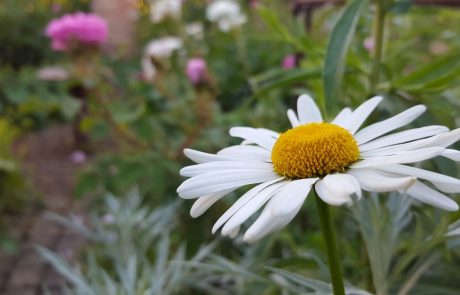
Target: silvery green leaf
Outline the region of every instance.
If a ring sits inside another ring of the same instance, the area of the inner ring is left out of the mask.
[[[96,295],[91,288],[85,281],[81,275],[79,271],[72,267],[60,257],[47,249],[38,245],[36,248],[42,258],[52,265],[56,270],[58,272],[73,284],[79,289],[83,291],[89,295]]]

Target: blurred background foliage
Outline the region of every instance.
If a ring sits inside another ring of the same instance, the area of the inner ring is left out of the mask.
[[[445,125],[451,128],[460,128],[460,10],[438,7],[420,7],[409,1],[386,1],[386,19],[382,61],[376,65],[380,78],[376,86],[368,82],[374,65],[369,39],[372,34],[373,4],[363,0],[363,9],[343,59],[333,61],[344,64],[343,81],[332,104],[323,85],[325,61],[330,54],[340,54],[328,48],[329,38],[334,30],[344,8],[330,5],[315,9],[307,27],[305,14],[294,15],[295,1],[239,1],[248,22],[225,33],[206,18],[206,1],[188,0],[183,3],[181,16],[152,23],[148,1],[137,1],[133,50],[130,54],[122,54],[112,47],[85,58],[51,51],[43,30],[49,21],[65,13],[91,10],[90,1],[3,0],[0,4],[0,29],[0,53],[0,213],[23,208],[26,188],[9,149],[19,135],[56,124],[71,124],[85,139],[75,145],[95,158],[79,172],[75,195],[80,198],[91,196],[96,205],[86,227],[54,214],[50,218],[73,228],[91,240],[77,267],[45,249],[38,249],[70,282],[67,294],[326,294],[331,293],[323,248],[314,206],[309,201],[294,223],[283,231],[250,247],[238,239],[232,241],[212,236],[210,230],[214,221],[242,192],[237,192],[211,208],[207,215],[192,221],[188,214],[191,203],[177,200],[176,188],[181,181],[177,171],[188,162],[182,154],[182,148],[189,147],[215,152],[233,142],[227,132],[230,126],[245,125],[282,131],[289,127],[285,113],[300,93],[311,93],[323,107],[329,119],[345,106],[355,107],[374,94],[385,94],[386,100],[368,122],[375,122],[419,103],[427,104],[429,111],[413,125]],[[451,214],[409,202],[403,195],[365,197],[352,207],[334,210],[349,294],[412,294],[459,294],[458,267],[460,262],[458,213]],[[154,78],[147,78],[142,68],[147,42],[166,36],[178,36],[184,44],[169,57],[153,61],[157,71]],[[205,86],[196,86],[188,80],[185,70],[188,59],[201,56],[207,63],[209,76]],[[436,159],[426,165],[436,171],[459,178],[458,165]],[[289,54],[296,55],[295,67],[282,67],[282,61]],[[185,29],[192,22],[204,28],[191,36]],[[58,76],[39,74],[46,67],[59,67]]]

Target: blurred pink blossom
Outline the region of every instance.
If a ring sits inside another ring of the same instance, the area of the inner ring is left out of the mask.
[[[282,68],[287,69],[292,69],[296,67],[297,67],[297,58],[295,54],[289,54],[285,56],[282,61]]]
[[[370,52],[374,49],[375,43],[373,37],[368,37],[364,40],[363,45],[363,47],[369,51]]]
[[[78,150],[72,153],[70,157],[73,162],[78,164],[83,163],[86,161],[87,157],[85,152]]]
[[[192,58],[187,61],[186,70],[186,74],[192,84],[196,86],[204,82],[207,76],[207,65],[205,60],[201,58]]]
[[[249,0],[249,4],[250,8],[257,8],[259,6],[260,2],[259,0]]]
[[[108,36],[108,29],[106,21],[104,19],[97,15],[90,13],[77,12],[73,14],[67,14],[59,18],[53,20],[49,22],[45,30],[46,35],[51,38],[51,48],[57,51],[67,51],[72,49],[71,46],[74,42],[84,45],[99,45],[105,42]]]

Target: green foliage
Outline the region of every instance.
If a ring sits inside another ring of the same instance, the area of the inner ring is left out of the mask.
[[[341,100],[340,95],[340,90],[345,69],[345,61],[347,52],[350,45],[360,16],[367,4],[368,0],[356,0],[347,7],[336,23],[330,35],[329,41],[324,64],[323,75],[323,84],[326,101],[323,107],[330,105],[334,105],[336,101]]]
[[[77,196],[82,197],[86,194],[92,192],[102,192],[109,191],[118,194],[122,194],[132,189],[132,187],[139,187],[142,194],[147,194],[150,196],[167,196],[166,199],[169,199],[167,193],[173,191],[177,185],[178,181],[177,171],[180,169],[177,163],[165,161],[161,161],[155,153],[140,153],[123,156],[109,155],[100,159],[94,166],[89,168],[81,173],[80,180],[76,190]],[[158,205],[165,199],[155,198]]]
[[[10,214],[16,214],[22,210],[31,198],[29,189],[24,180],[21,174],[16,160],[12,158],[11,150],[11,146],[19,134],[19,130],[14,127],[6,120],[0,119],[0,197],[0,249],[8,253],[14,253],[17,249],[17,241],[6,233],[5,220]]]
[[[0,6],[0,27],[3,28],[0,32],[0,59],[0,66],[9,66],[17,70],[23,66],[40,65],[50,54],[48,47],[43,45],[48,43],[44,33],[44,29],[49,17],[46,11],[31,13],[24,10],[16,3],[2,3]],[[9,4],[8,9],[5,8]]]
[[[169,262],[169,260],[180,261],[185,258],[185,244],[179,245],[173,245],[169,238],[169,231],[174,228],[175,214],[177,206],[173,204],[156,210],[149,210],[141,206],[141,199],[137,193],[133,192],[120,201],[112,196],[105,197],[104,216],[92,216],[92,222],[93,230],[56,215],[50,213],[49,218],[66,225],[81,233],[96,244],[85,254],[88,267],[83,270],[71,266],[64,260],[45,248],[38,247],[39,253],[62,275],[72,284],[72,288],[64,288],[64,294],[175,294],[185,294],[180,290],[185,290],[190,280],[190,271],[179,265]],[[192,259],[200,259],[208,253],[210,249],[206,247]]]
[[[93,214],[90,218],[90,227],[70,219],[49,212],[46,217],[79,233],[91,242],[92,246],[84,252],[85,268],[74,267],[51,251],[42,247],[37,248],[40,255],[68,280],[70,286],[63,286],[64,294],[121,294],[126,295],[159,294],[278,294],[283,290],[284,294],[316,294],[330,291],[330,284],[321,281],[307,278],[271,266],[260,272],[264,256],[274,244],[260,245],[253,248],[241,247],[242,254],[238,263],[219,255],[213,254],[217,246],[216,242],[201,247],[188,258],[184,242],[174,236],[178,223],[177,216],[178,204],[158,207],[154,210],[146,208],[135,190],[120,199],[110,195],[104,197],[104,203],[99,214]],[[368,294],[350,286],[348,294]]]
[[[2,68],[0,71],[0,114],[9,119],[11,123],[20,128],[27,129],[38,129],[43,127],[52,121],[67,121],[73,118],[80,108],[79,102],[70,96],[67,92],[67,84],[63,83],[46,81],[39,80],[37,71],[35,69],[25,68],[18,71],[14,71],[8,68]]]

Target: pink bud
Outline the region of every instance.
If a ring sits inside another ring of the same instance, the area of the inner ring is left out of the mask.
[[[249,4],[250,8],[256,8],[258,7],[260,3],[259,4],[259,0],[249,0]]]
[[[368,37],[364,40],[363,45],[363,47],[369,51],[370,52],[374,49],[375,45],[375,43],[373,37]]]
[[[186,70],[186,74],[192,84],[196,86],[204,82],[205,82],[207,75],[207,65],[205,60],[201,58],[192,58],[187,61]]]
[[[296,67],[297,67],[297,59],[295,54],[287,54],[282,61],[282,68],[287,69],[292,69]]]
[[[70,157],[73,162],[79,164],[84,163],[86,161],[87,157],[85,152],[77,150],[72,153]]]

